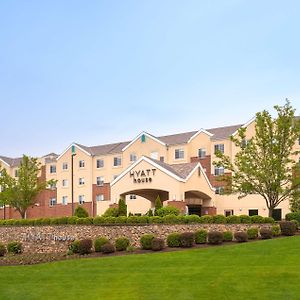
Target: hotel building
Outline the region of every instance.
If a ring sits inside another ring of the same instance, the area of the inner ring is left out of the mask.
[[[116,205],[121,197],[125,198],[129,213],[138,214],[144,214],[153,207],[158,194],[164,205],[172,205],[177,207],[184,213],[202,215],[206,214],[239,215],[243,214],[268,216],[268,212],[265,201],[260,195],[251,195],[239,200],[237,195],[221,195],[222,183],[216,180],[216,176],[229,173],[222,168],[218,168],[213,165],[216,150],[220,150],[233,159],[238,150],[229,138],[237,134],[237,130],[242,126],[246,128],[246,139],[252,138],[254,131],[255,123],[253,119],[245,124],[200,130],[164,136],[154,136],[146,132],[142,132],[131,141],[89,147],[80,144],[74,143],[68,147],[59,155],[52,153],[39,158],[42,167],[41,172],[41,180],[48,180],[53,179],[57,181],[56,186],[50,187],[39,195],[36,205],[28,210],[27,218],[68,216],[72,214],[72,208],[81,205],[87,209],[90,216],[102,215],[106,209]],[[0,164],[13,176],[17,177],[21,158],[11,158],[0,156]],[[19,214],[11,207],[1,207],[0,212],[0,218],[20,218]],[[281,203],[274,213],[274,218],[279,219],[289,212],[289,203],[286,201]],[[300,150],[300,140],[295,146],[295,150]],[[299,161],[299,156],[294,158]]]

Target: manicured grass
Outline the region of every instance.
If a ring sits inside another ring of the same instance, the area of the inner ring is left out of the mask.
[[[300,299],[300,236],[285,238],[225,246],[181,251],[139,255],[121,256],[92,259],[71,260],[41,265],[30,266],[0,267],[0,299],[111,299],[152,299],[156,300],[167,299],[276,299]]]

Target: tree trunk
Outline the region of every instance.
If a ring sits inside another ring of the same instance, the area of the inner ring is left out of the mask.
[[[268,215],[269,217],[273,217],[273,215],[274,207],[270,207],[269,210],[269,214]]]
[[[20,215],[21,215],[22,219],[26,219],[26,211],[19,211]]]

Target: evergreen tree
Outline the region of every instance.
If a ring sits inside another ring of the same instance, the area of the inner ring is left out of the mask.
[[[127,206],[124,199],[120,198],[122,199],[119,199],[118,206],[118,215],[121,216],[127,216]]]
[[[161,200],[159,195],[158,195],[155,201],[155,208],[154,215],[158,216],[157,215],[157,211],[161,208],[163,207]]]

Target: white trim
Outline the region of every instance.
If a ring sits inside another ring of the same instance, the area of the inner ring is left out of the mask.
[[[0,161],[1,161],[6,165],[9,167],[11,167],[11,165],[10,165],[2,159],[0,157]]]
[[[164,146],[166,146],[166,144],[150,134],[144,131],[142,132],[136,137],[127,145],[121,150],[124,151],[128,148],[134,143],[143,135],[147,136],[157,142]]]
[[[244,124],[231,135],[231,136],[235,136],[238,132],[240,128],[245,128],[249,126],[250,124],[256,120],[256,117],[251,118],[248,122],[247,122]]]
[[[209,132],[202,128],[194,134],[188,141],[187,143],[189,143],[197,136],[201,133],[203,132],[204,133],[211,137],[213,136],[213,134]]]
[[[69,145],[65,151],[63,151],[63,153],[58,156],[56,160],[58,161],[72,146],[75,146],[76,147],[89,156],[91,156],[91,154],[82,148],[77,144],[75,143],[71,143],[73,144]]]

